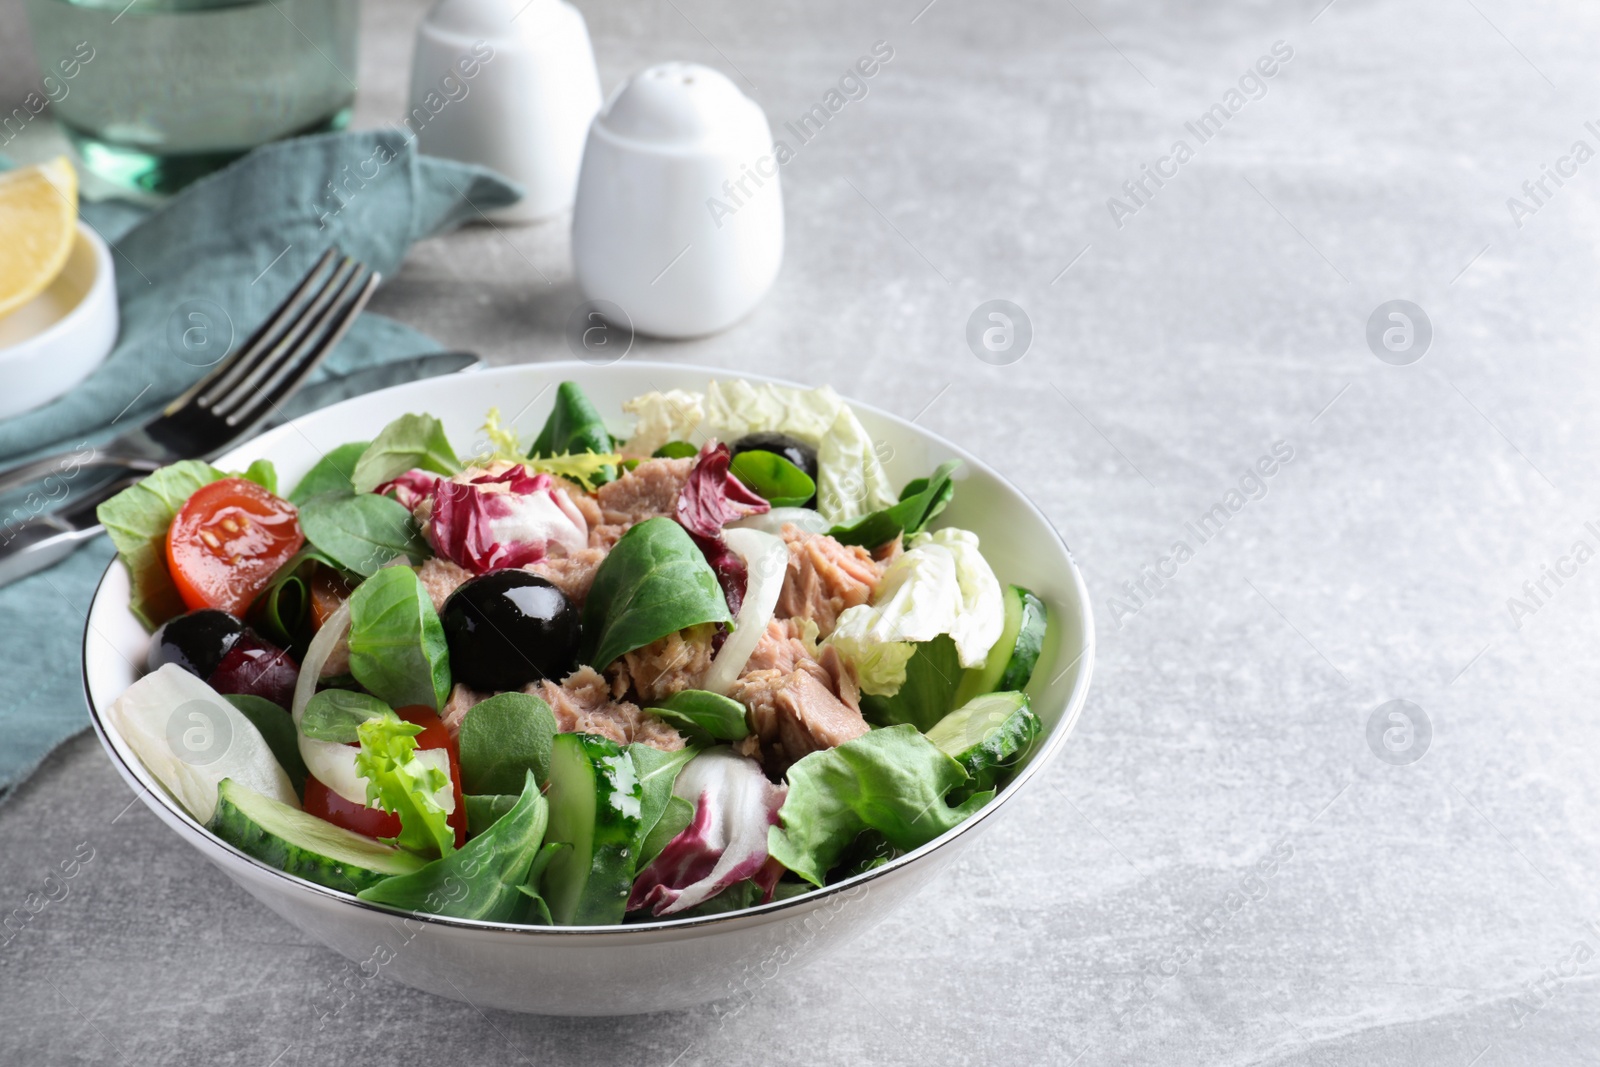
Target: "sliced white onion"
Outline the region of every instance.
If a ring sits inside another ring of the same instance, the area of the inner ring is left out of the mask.
[[[309,738],[298,730],[304,711],[314,693],[323,668],[337,643],[348,634],[351,625],[348,599],[318,630],[310,644],[301,665],[291,710],[296,729],[299,750],[310,774],[328,788],[346,800],[367,807],[367,779],[357,771],[355,762],[360,750],[342,744]],[[440,770],[448,781],[450,774],[447,749],[416,751],[415,758],[425,765]],[[446,813],[454,813],[454,789],[447,784],[435,793],[434,799]]]
[[[812,533],[826,533],[834,524],[814,509],[797,507],[778,507],[763,513],[747,516],[730,523],[726,529],[749,529],[777,535],[785,524],[791,523],[804,531]]]
[[[723,535],[730,549],[744,560],[748,575],[744,599],[735,621],[735,629],[723,644],[701,684],[705,690],[725,695],[742,672],[773,617],[783,585],[789,558],[787,545],[774,534],[743,528],[724,528]]]

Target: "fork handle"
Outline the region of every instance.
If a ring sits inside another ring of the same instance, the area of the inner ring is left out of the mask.
[[[42,515],[32,517],[16,525],[0,524],[0,587],[62,561],[75,552],[77,548],[100,534],[103,529],[97,522],[82,527],[58,515]]]
[[[151,472],[161,465],[153,460],[105,452],[99,449],[89,449],[87,457],[79,458],[81,453],[76,450],[68,449],[23,462],[0,472],[0,495],[54,475],[69,480],[85,467],[120,469],[135,472]]]

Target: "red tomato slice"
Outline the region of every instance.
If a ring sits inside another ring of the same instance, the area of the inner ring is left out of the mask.
[[[373,838],[394,838],[402,829],[399,816],[375,807],[354,804],[327,787],[314,777],[307,777],[303,807],[306,812],[339,826]],[[456,745],[448,730],[431,708],[419,705],[395,709],[403,720],[425,727],[416,739],[418,750],[447,749],[449,756],[449,767],[456,808],[446,819],[454,830],[456,847],[464,846],[466,839],[466,815],[460,783],[461,779]]]
[[[166,549],[169,571],[188,609],[216,608],[240,617],[281,566],[305,543],[294,506],[244,478],[228,478],[206,485],[192,495],[169,526]]]

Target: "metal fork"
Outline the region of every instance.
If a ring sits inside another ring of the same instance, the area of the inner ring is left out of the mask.
[[[45,456],[0,471],[0,494],[53,474],[74,459],[75,465],[147,472],[180,459],[206,459],[221,453],[272,414],[344,335],[382,278],[353,258],[330,248],[242,347],[166,406],[157,417],[97,448],[88,460],[77,460],[73,449]]]

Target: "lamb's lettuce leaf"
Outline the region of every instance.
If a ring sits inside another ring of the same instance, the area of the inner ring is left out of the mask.
[[[846,608],[826,641],[854,666],[863,693],[892,697],[906,680],[906,665],[916,650],[916,643],[929,641],[939,634],[949,634],[954,642],[962,668],[980,665],[1004,628],[1004,601],[998,581],[980,552],[977,536],[969,531],[948,528],[909,538],[906,550],[888,566],[871,604]]]
[[[641,869],[648,861],[643,858],[644,845],[662,819],[673,798],[673,788],[679,773],[698,753],[699,749],[691,745],[679,750],[668,752],[640,743],[632,743],[626,748],[641,787],[640,820],[635,869]]]
[[[308,541],[339,568],[363,576],[370,576],[401,554],[414,563],[419,563],[430,554],[411,512],[392,498],[375,494],[341,495],[330,493],[312,498],[300,508],[300,525]]]
[[[194,491],[226,476],[211,465],[197,460],[186,460],[161,468],[99,505],[96,512],[126,567],[132,587],[130,608],[149,631],[187,609],[167,569],[165,546],[167,532],[174,517]]]
[[[937,634],[932,640],[916,643],[913,655],[907,660],[905,681],[893,696],[863,695],[860,702],[863,715],[869,722],[884,726],[911,723],[924,732],[931,728],[953,709],[956,690],[964,674],[954,642],[948,634]]]
[[[354,465],[351,480],[356,493],[371,493],[379,486],[413,469],[421,469],[448,477],[460,471],[461,464],[446,436],[441,421],[430,415],[405,414],[388,424],[361,454]]]
[[[300,732],[309,738],[340,744],[359,742],[359,727],[368,720],[379,719],[399,721],[389,705],[376,697],[355,690],[325,689],[315,693],[305,707],[299,725]]]
[[[602,669],[624,654],[670,634],[703,623],[732,622],[718,579],[688,533],[674,520],[659,516],[630,527],[600,563],[584,607],[583,623],[586,645],[581,661]]]
[[[493,921],[515,921],[528,905],[523,892],[544,837],[548,819],[548,805],[531,773],[527,775],[514,805],[458,850],[450,852],[414,873],[390,877],[358,894],[362,899],[404,909],[459,918]]]
[[[875,830],[895,848],[908,851],[927,843],[965,820],[993,797],[992,790],[974,795],[955,808],[946,803],[946,795],[968,780],[964,769],[908,723],[872,731],[835,748],[812,753],[791,766],[787,773],[789,792],[779,812],[779,823],[768,832],[768,851],[782,865],[818,887],[862,831]]]
[[[599,413],[578,385],[572,382],[563,382],[558,387],[552,411],[530,450],[530,457],[569,457],[585,453],[610,455],[615,452],[614,443]],[[600,465],[591,476],[583,479],[589,485],[596,486],[613,480],[617,474],[614,461]]]
[[[367,450],[371,442],[359,441],[341,445],[324,455],[300,480],[288,496],[290,502],[300,506],[315,497],[327,495],[348,496],[355,493],[352,479],[357,463]]]
[[[293,719],[279,705],[263,697],[251,694],[225,694],[224,698],[254,725],[286,774],[297,795],[303,798],[308,771],[300,752]]]
[[[356,771],[367,780],[367,803],[399,816],[402,830],[390,843],[421,854],[448,855],[454,847],[454,832],[447,822],[447,814],[434,795],[450,783],[445,771],[416,759],[416,736],[424,728],[392,716],[368,719],[356,728],[360,749],[355,758]]]
[[[797,507],[807,505],[815,495],[816,487],[810,476],[783,456],[764,450],[749,450],[732,457],[730,472],[742,483],[774,507]]]
[[[278,490],[278,477],[274,464],[269,459],[257,459],[248,465],[246,470],[233,476],[241,477],[257,484],[270,493],[277,494]]]
[[[558,725],[547,703],[537,696],[518,692],[505,692],[493,696],[469,709],[460,726],[458,741],[463,790],[476,794],[512,794],[519,788],[525,774],[532,772],[541,786],[548,784],[551,747]]]
[[[676,728],[686,737],[703,744],[719,741],[738,741],[749,735],[745,705],[721,694],[695,689],[684,689],[645,709]]]
[[[443,707],[451,690],[451,678],[446,637],[430,597],[413,570],[403,565],[383,568],[359,586],[349,600],[351,627],[348,640],[350,649],[350,672],[363,687],[393,708],[423,704],[437,710]]]
[[[885,509],[873,512],[847,524],[836,525],[828,532],[843,544],[874,548],[887,543],[900,534],[911,535],[922,532],[947,505],[954,496],[953,471],[961,464],[958,459],[940,465],[931,477],[914,479],[905,486],[897,503]]]

